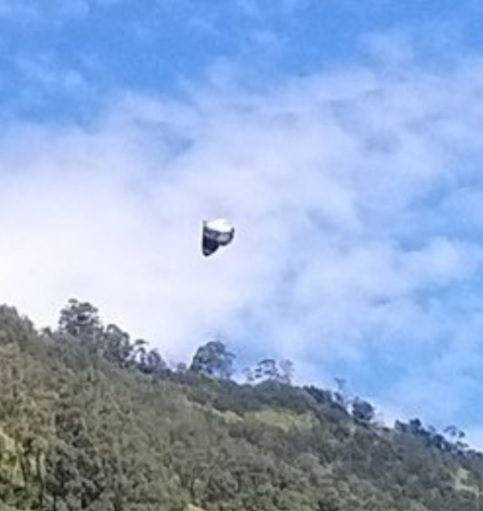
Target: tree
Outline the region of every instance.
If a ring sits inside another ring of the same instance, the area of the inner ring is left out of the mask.
[[[103,330],[98,313],[98,309],[88,302],[80,302],[75,299],[70,299],[67,305],[61,311],[58,325],[60,332],[67,333],[78,338],[92,348],[98,349],[103,341]]]
[[[147,374],[151,374],[158,373],[167,369],[167,365],[161,356],[156,349],[153,349],[143,355],[140,362],[138,364],[139,370]]]
[[[279,379],[284,383],[291,384],[293,378],[294,370],[294,364],[291,360],[284,359],[279,362],[279,369],[280,367],[279,375]]]
[[[114,324],[109,324],[106,329],[104,334],[105,336],[105,351],[104,355],[106,359],[117,364],[121,367],[126,367],[128,366],[134,351],[134,346],[130,341],[129,335]]]
[[[336,377],[334,380],[336,384],[337,390],[333,394],[335,401],[343,407],[347,407],[349,401],[346,388],[347,388],[347,382],[344,378]]]
[[[286,384],[291,384],[293,376],[293,370],[294,364],[289,360],[284,359],[277,363],[276,359],[267,358],[258,362],[254,368],[246,368],[244,371],[245,376],[249,382],[268,380]]]
[[[278,375],[276,360],[272,359],[264,359],[258,363],[254,370],[253,375],[254,380],[266,379],[271,380],[276,380]]]
[[[331,391],[318,388],[312,385],[302,387],[315,399],[318,404],[324,404],[322,405],[330,404],[333,400],[332,393]]]
[[[188,369],[187,364],[184,362],[177,362],[175,365],[175,372],[182,374],[186,373]]]
[[[465,437],[465,433],[457,427],[454,425],[449,425],[451,426],[447,426],[444,430],[444,433],[448,435],[453,439],[461,439]]]
[[[190,368],[191,371],[198,373],[202,373],[222,379],[228,379],[233,373],[233,362],[235,358],[234,354],[228,351],[226,346],[221,341],[211,341],[206,344],[198,348],[198,349],[193,358]]]
[[[352,404],[352,415],[355,420],[360,423],[367,424],[371,423],[375,416],[375,410],[373,406],[369,403],[357,397]]]
[[[421,435],[426,432],[420,419],[418,418],[413,418],[415,419],[411,419],[408,423],[408,432],[414,435]]]

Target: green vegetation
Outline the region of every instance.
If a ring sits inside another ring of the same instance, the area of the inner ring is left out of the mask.
[[[189,365],[179,363],[176,368],[168,367],[159,353],[140,340],[134,341],[116,325],[103,326],[94,307],[72,300],[61,313],[57,329],[38,332],[28,319],[19,317],[14,308],[0,307],[0,510],[111,511],[478,511],[483,475],[483,455],[468,448],[463,442],[464,434],[453,426],[441,434],[417,419],[388,428],[377,423],[374,407],[360,398],[348,399],[340,387],[337,392],[311,387],[296,387],[291,384],[293,366],[287,361],[264,360],[247,371],[247,384],[238,384],[231,380],[236,357],[220,341],[201,346]]]

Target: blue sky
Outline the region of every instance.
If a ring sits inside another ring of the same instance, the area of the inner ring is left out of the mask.
[[[187,82],[199,83],[216,69],[226,67],[236,73],[237,79],[250,83],[275,83],[291,76],[317,72],[325,66],[338,66],[370,57],[374,37],[390,32],[417,37],[419,58],[426,58],[431,65],[444,60],[441,50],[452,51],[468,46],[473,49],[480,47],[483,40],[477,24],[482,11],[477,2],[434,2],[418,0],[401,3],[379,0],[357,2],[353,0],[316,2],[312,0],[238,0],[234,2],[183,0],[179,1],[81,0],[29,1],[9,2],[5,0],[0,6],[2,36],[0,54],[4,75],[1,91],[6,105],[23,109],[24,116],[35,112],[51,116],[60,115],[59,102],[69,114],[90,111],[105,94],[116,93],[120,87],[145,91],[181,91]],[[54,84],[48,74],[58,74],[59,83]],[[32,89],[40,88],[36,97]]]
[[[346,377],[349,390],[373,401],[388,421],[416,416],[440,428],[455,423],[467,431],[473,444],[483,446],[483,411],[478,405],[483,395],[483,178],[482,37],[479,27],[483,9],[479,2],[351,0],[233,0],[106,0],[4,1],[0,2],[0,99],[2,118],[0,133],[0,271],[4,302],[14,304],[41,326],[55,323],[61,306],[71,297],[88,300],[100,307],[102,316],[157,346],[169,360],[188,359],[199,344],[221,330],[243,366],[266,356],[294,359],[298,381],[332,386],[334,377]],[[235,244],[208,261],[199,257],[199,226],[203,217],[228,215],[240,228]]]

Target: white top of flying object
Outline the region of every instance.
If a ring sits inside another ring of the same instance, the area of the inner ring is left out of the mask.
[[[203,227],[202,244],[203,254],[206,256],[210,255],[217,251],[220,246],[226,246],[232,242],[235,234],[235,229],[231,223],[225,218],[218,218],[213,220],[203,221]]]

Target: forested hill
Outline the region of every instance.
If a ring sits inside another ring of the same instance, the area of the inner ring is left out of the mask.
[[[373,407],[362,399],[349,399],[341,392],[291,385],[291,366],[266,359],[247,372],[248,382],[242,385],[230,380],[235,358],[222,343],[213,342],[201,346],[192,360],[169,368],[161,356],[142,341],[134,341],[116,325],[102,325],[95,308],[72,300],[61,313],[57,328],[38,332],[27,318],[21,318],[13,308],[0,307],[0,510],[183,511],[187,510],[262,511],[450,511],[478,511],[483,472],[483,455],[470,450],[462,441],[463,433],[451,427],[443,435],[416,419],[387,428],[377,423]]]

